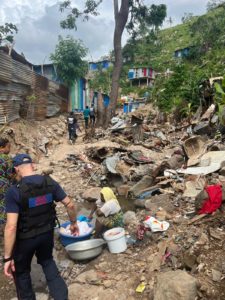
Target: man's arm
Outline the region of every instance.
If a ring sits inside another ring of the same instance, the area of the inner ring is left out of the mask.
[[[67,196],[61,201],[65,207],[67,211],[68,216],[71,223],[70,229],[73,235],[74,234],[79,234],[79,228],[78,228],[76,220],[77,216],[77,210],[75,205],[73,201]]]
[[[14,265],[14,261],[10,258],[12,258],[13,250],[15,244],[16,238],[17,227],[18,217],[19,215],[16,213],[7,213],[7,220],[4,233],[4,243],[5,247],[4,252],[4,259],[10,259],[6,262],[5,263],[4,268],[4,272],[7,277],[12,277],[12,272],[16,271],[15,270]]]

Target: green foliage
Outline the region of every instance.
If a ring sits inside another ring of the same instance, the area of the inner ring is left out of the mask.
[[[99,70],[94,72],[94,76],[89,82],[90,88],[91,88],[96,91],[101,91],[107,94],[111,93],[110,92],[111,81],[112,75],[112,67],[111,67],[106,70]]]
[[[218,9],[211,12],[207,15],[200,16],[190,27],[190,28],[195,45],[197,45],[201,47],[204,51],[208,51],[210,47],[211,47],[215,48],[220,46],[224,46],[221,42],[221,40],[217,37],[223,36],[224,32],[225,24],[225,7],[222,7]]]
[[[184,13],[184,15],[181,19],[182,23],[188,23],[193,20],[194,15],[192,14],[194,13]]]
[[[34,103],[36,101],[37,97],[35,94],[32,94],[28,96],[27,95],[26,100],[30,103]]]
[[[180,107],[181,110],[186,106],[186,113],[188,113],[188,109],[193,109],[199,106],[201,99],[200,100],[199,88],[200,82],[206,77],[205,73],[200,70],[194,70],[187,65],[183,63],[180,64],[177,64],[174,68],[174,72],[168,79],[164,79],[164,83],[159,85],[155,87],[156,91],[153,93],[157,95],[157,100],[156,104],[158,105],[161,110],[170,111],[175,107]],[[184,114],[185,110],[183,110]]]
[[[214,85],[216,92],[216,99],[218,107],[218,114],[219,120],[221,125],[225,126],[225,75],[222,81],[222,84],[216,83]]]
[[[87,49],[80,40],[76,40],[69,36],[64,39],[59,35],[59,40],[57,46],[56,44],[55,52],[50,55],[51,60],[56,67],[58,76],[63,79],[65,83],[70,84],[79,78],[83,77],[86,73],[88,69],[88,63],[83,60],[87,53]]]
[[[15,35],[18,31],[17,27],[14,24],[10,23],[5,23],[4,25],[0,25],[0,44],[1,46],[2,42],[8,42],[12,43],[13,41],[14,33]]]

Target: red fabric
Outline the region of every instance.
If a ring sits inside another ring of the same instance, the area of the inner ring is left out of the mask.
[[[138,226],[136,235],[138,240],[143,240],[145,232],[150,230],[151,229],[147,228],[143,225],[139,224]]]
[[[209,196],[209,199],[208,199],[204,202],[202,207],[200,211],[197,213],[202,214],[211,213],[215,211],[221,206],[222,200],[222,189],[220,185],[211,185],[213,186],[208,186],[207,185],[206,190]]]
[[[143,73],[145,78],[147,75],[147,69],[145,68],[143,68]]]

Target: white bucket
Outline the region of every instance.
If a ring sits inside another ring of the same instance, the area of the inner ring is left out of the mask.
[[[116,227],[105,232],[103,236],[106,241],[110,252],[113,253],[119,253],[124,252],[127,248],[127,246],[125,236],[125,231],[124,229],[120,227]]]

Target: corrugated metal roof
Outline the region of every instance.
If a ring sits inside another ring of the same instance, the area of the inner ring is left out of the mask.
[[[0,51],[0,80],[4,82],[11,82],[12,78],[12,61],[11,57]]]
[[[20,111],[24,117],[29,117],[30,119],[43,120],[50,114],[49,111],[53,112],[58,110],[65,111],[67,106],[68,88],[62,85],[52,81],[50,81],[46,78],[34,72],[26,65],[14,60],[8,55],[0,51],[0,124],[18,119]],[[36,99],[30,104],[27,98],[30,95],[35,95]]]

